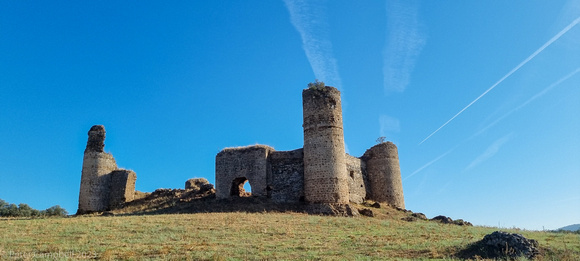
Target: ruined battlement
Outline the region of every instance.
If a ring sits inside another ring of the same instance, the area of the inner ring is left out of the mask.
[[[341,100],[340,93],[335,87],[323,87],[321,88],[309,88],[302,91],[303,104],[304,153],[304,187],[305,201],[313,203],[330,203],[345,204],[349,202],[346,168],[345,167],[345,155]]]
[[[252,194],[259,196],[267,196],[267,188],[268,164],[267,159],[270,152],[275,149],[264,145],[257,145],[237,148],[230,148],[222,150],[216,157],[216,173],[220,173],[221,178],[216,180],[216,198],[227,198],[231,196],[243,196],[245,192],[243,186],[248,180],[252,186]]]
[[[304,148],[291,151],[276,151],[271,147],[264,145],[258,145],[236,148],[226,148],[216,155],[216,188],[217,197],[222,199],[232,197],[250,195],[243,190],[244,182],[250,182],[252,189],[252,196],[266,197],[277,203],[293,203],[302,201],[314,204],[334,204],[361,203],[368,199],[387,203],[395,207],[405,208],[397,148],[392,142],[380,143],[367,150],[364,155],[358,158],[345,153],[340,91],[333,87],[320,87],[316,86],[302,91],[303,110]]]
[[[106,211],[120,206],[125,203],[133,200],[135,189],[136,173],[130,170],[118,169],[115,159],[111,154],[104,152],[104,144],[106,133],[104,126],[100,125],[93,125],[89,131],[87,145],[84,153],[79,196],[79,204],[77,214],[81,214]]]
[[[348,203],[362,203],[367,200],[382,202],[401,208],[405,207],[397,147],[391,142],[382,142],[370,148],[360,158],[346,154],[345,149],[340,91],[335,87],[316,86],[303,90],[303,122],[304,148],[288,151],[277,151],[272,147],[265,145],[226,148],[216,154],[215,165],[215,195],[218,200],[249,196],[265,198],[275,203],[294,203],[305,202],[311,209],[310,213],[322,213],[353,212]],[[134,200],[136,175],[133,171],[118,168],[115,160],[111,154],[104,152],[106,131],[103,125],[95,125],[90,128],[83,160],[78,214],[106,211],[121,207],[126,203]],[[194,187],[202,186],[204,191],[213,191],[212,187],[195,180],[190,180],[186,184],[192,191]],[[251,193],[243,189],[246,182],[251,183]]]
[[[374,200],[387,203],[391,205],[404,209],[405,207],[400,169],[398,155],[398,151],[396,145],[391,142],[384,142],[376,145],[367,150],[361,158],[366,162],[370,187],[371,196]]]
[[[88,133],[89,139],[88,137],[87,145],[85,150],[85,154],[87,152],[104,152],[104,142],[106,134],[106,133],[105,129],[103,125],[95,125],[93,126],[92,126]]]

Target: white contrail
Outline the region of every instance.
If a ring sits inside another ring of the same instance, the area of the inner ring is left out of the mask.
[[[418,17],[418,3],[415,1],[387,1],[386,7],[387,15],[387,27],[386,44],[383,53],[383,81],[385,93],[396,92],[403,92],[410,82],[411,75],[417,59],[425,43],[425,38],[420,29],[420,25]]]
[[[494,88],[515,72],[532,59],[554,42],[576,25],[580,22],[580,16],[553,37],[527,58],[519,64],[488,89],[461,110],[450,119],[419,143],[420,146],[423,143],[454,119]]]
[[[491,158],[498,153],[502,146],[509,141],[514,134],[513,132],[512,132],[499,139],[498,139],[491,144],[485,151],[473,160],[464,170],[465,171],[469,170],[482,163]]]
[[[559,85],[563,82],[567,80],[578,73],[580,73],[580,67],[577,69],[553,83],[526,101],[524,103],[513,109],[496,120],[479,131],[472,136],[471,138],[475,137],[481,134],[508,116],[524,107],[536,99],[542,96],[555,87]]]
[[[403,179],[402,181],[404,181],[418,173],[424,169],[428,167],[433,164],[439,160],[444,157],[458,147],[459,146],[455,146],[455,147],[451,149],[434,159],[424,165],[418,169],[416,170],[408,176]]]
[[[287,8],[290,14],[291,22],[301,36],[304,51],[316,77],[318,79],[341,90],[342,84],[338,71],[338,67],[337,62],[333,55],[332,46],[328,36],[328,26],[321,6],[312,6],[312,3],[304,0],[284,0]]]
[[[507,113],[499,118],[476,133],[469,138],[464,141],[465,142],[474,138],[481,134],[493,126],[513,113],[519,110],[535,100],[546,94],[548,92],[565,81],[577,74],[580,73],[580,67],[553,83],[538,93],[533,96],[522,104]],[[446,152],[425,164],[403,179],[404,181],[420,172],[441,159],[461,145],[463,142]],[[480,163],[474,160],[464,171]]]

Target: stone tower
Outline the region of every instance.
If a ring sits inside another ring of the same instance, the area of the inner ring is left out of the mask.
[[[304,193],[305,201],[312,203],[334,203],[345,204],[349,203],[349,192],[345,160],[345,151],[341,102],[340,91],[333,87],[317,87],[303,90],[302,96],[303,100],[304,158]]]
[[[111,154],[104,152],[104,143],[106,131],[103,125],[96,125],[91,127],[88,133],[88,139],[86,148],[84,154],[81,181],[79,197],[79,201],[78,214],[102,211],[108,210],[109,205],[110,173],[117,169],[116,161]]]
[[[385,202],[392,206],[404,209],[405,207],[400,169],[398,155],[398,151],[396,145],[391,142],[383,142],[372,147],[365,152],[362,158],[366,161],[366,167],[369,179],[371,196],[368,198],[381,202]]]

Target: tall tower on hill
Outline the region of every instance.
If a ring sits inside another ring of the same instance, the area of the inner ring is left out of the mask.
[[[119,207],[126,203],[134,199],[135,189],[136,174],[133,170],[118,169],[116,162],[111,154],[104,152],[105,129],[103,125],[93,125],[89,131],[87,145],[84,153],[79,198],[79,202],[77,214],[84,214],[105,211]]]
[[[340,91],[333,87],[315,87],[303,90],[302,96],[303,100],[304,158],[304,193],[305,201],[312,203],[332,203],[347,204],[349,200],[349,192],[347,176],[345,165],[345,151],[341,102]]]
[[[89,131],[87,145],[84,153],[79,200],[78,213],[80,214],[107,210],[109,207],[110,173],[117,169],[116,161],[111,154],[104,152],[104,143],[106,132],[103,125],[93,125]]]

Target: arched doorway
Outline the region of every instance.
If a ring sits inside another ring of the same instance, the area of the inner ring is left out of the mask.
[[[251,195],[251,186],[249,183],[248,179],[245,177],[238,177],[233,180],[232,183],[230,191],[230,196],[245,197],[250,197]]]

